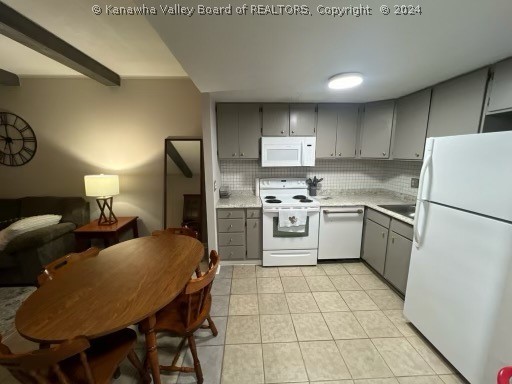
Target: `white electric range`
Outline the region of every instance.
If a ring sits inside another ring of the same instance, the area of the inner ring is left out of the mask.
[[[259,180],[259,187],[263,208],[263,266],[317,265],[318,238],[320,203],[308,195],[308,189],[305,179],[293,178],[268,178]],[[279,227],[279,212],[283,210],[305,210],[307,214],[306,226],[299,232],[292,232]]]

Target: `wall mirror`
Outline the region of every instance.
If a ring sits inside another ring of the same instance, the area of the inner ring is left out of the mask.
[[[188,226],[198,232],[199,238],[203,243],[207,245],[206,214],[203,154],[202,138],[194,137],[167,137],[165,141],[164,190],[164,228]]]

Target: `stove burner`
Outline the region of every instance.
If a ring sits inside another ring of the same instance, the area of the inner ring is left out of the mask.
[[[293,199],[301,200],[306,199],[308,198],[304,195],[295,195],[297,196],[293,196]]]
[[[313,202],[313,200],[305,198],[303,199],[298,200],[302,203],[308,203]]]
[[[265,196],[264,199],[276,199],[276,196]]]
[[[265,201],[268,203],[277,204],[282,202],[281,200],[275,199],[270,199]]]

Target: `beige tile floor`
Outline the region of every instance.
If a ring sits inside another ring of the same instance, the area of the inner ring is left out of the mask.
[[[206,329],[198,332],[196,338],[206,384],[307,383],[324,384],[454,384],[465,383],[402,316],[403,301],[362,263],[330,263],[312,267],[290,267],[268,268],[253,266],[222,267],[214,283],[212,315],[219,330],[219,337],[213,338]],[[161,363],[166,364],[175,350],[178,340],[159,335],[159,351]],[[193,374],[163,374],[163,383],[196,383]],[[128,364],[122,364],[122,375],[115,383],[137,383],[136,374]],[[30,344],[19,340],[15,335],[8,340],[14,350],[30,348]],[[15,382],[5,370],[0,370],[0,383],[10,384]],[[141,337],[136,351],[142,356],[144,351]],[[187,364],[191,363],[190,352],[183,358]]]

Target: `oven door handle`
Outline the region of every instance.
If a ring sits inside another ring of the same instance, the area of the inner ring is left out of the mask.
[[[360,209],[356,209],[358,210],[342,211],[324,210],[323,209],[323,214],[327,214],[325,215],[332,214],[354,214],[354,213],[358,214],[362,214],[364,210]]]

